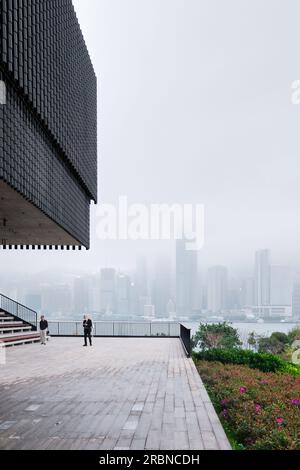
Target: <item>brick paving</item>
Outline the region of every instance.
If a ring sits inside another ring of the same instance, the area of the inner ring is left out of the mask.
[[[114,449],[175,450],[230,449],[229,443],[199,375],[191,359],[186,359],[179,339],[161,338],[96,338],[92,348],[82,348],[82,338],[52,338],[46,346],[32,345],[7,349],[7,365],[0,365],[0,449],[71,449],[110,450]]]

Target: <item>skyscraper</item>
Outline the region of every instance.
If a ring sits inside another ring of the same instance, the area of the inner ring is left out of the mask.
[[[244,307],[252,307],[254,303],[254,279],[252,278],[247,278],[242,281],[241,290],[241,306]]]
[[[88,313],[89,306],[88,303],[88,286],[87,279],[84,277],[76,277],[74,278],[73,287],[73,312],[78,315],[82,315]]]
[[[128,317],[130,310],[130,292],[131,282],[129,276],[125,274],[119,273],[116,280],[116,313],[121,316]]]
[[[270,267],[270,251],[266,249],[255,252],[255,257],[254,280],[254,301],[256,306],[263,306],[270,305],[270,276],[271,272]]]
[[[137,294],[138,300],[138,310],[137,314],[143,316],[144,314],[144,306],[150,303],[149,293],[148,278],[148,272],[147,261],[145,257],[141,257],[137,259],[136,271],[135,276],[135,289]]]
[[[273,306],[291,306],[292,302],[293,282],[293,275],[292,271],[290,267],[282,266],[271,266],[270,287],[270,304]]]
[[[197,290],[198,270],[197,251],[190,251],[186,250],[186,242],[183,238],[182,240],[177,240],[176,245],[176,309],[177,315],[183,316],[187,316],[191,315],[194,309],[197,308],[197,297],[198,299]]]
[[[227,308],[228,292],[228,275],[227,268],[222,266],[211,267],[208,271],[207,292],[207,308],[210,312],[215,313],[219,313],[223,310]]]
[[[111,314],[115,313],[116,301],[116,274],[115,269],[110,268],[106,268],[101,270],[100,288],[100,307],[101,313]]]
[[[94,314],[99,314],[100,312],[100,274],[92,274],[88,276],[87,275],[87,280],[88,302],[88,309],[89,313]]]
[[[9,246],[81,246],[89,247],[89,217],[90,201],[97,201],[97,86],[95,74],[71,0],[24,0],[20,1],[0,0],[0,73],[1,89],[5,91],[5,101],[2,96],[0,107],[0,245]]]
[[[155,307],[155,313],[156,317],[167,317],[167,309],[168,303],[171,297],[171,271],[170,260],[164,257],[160,257],[156,263],[154,279],[152,283],[151,296],[152,303]]]
[[[139,299],[137,287],[135,283],[136,282],[131,282],[129,288],[129,312],[131,316],[137,316],[140,314],[139,305]]]

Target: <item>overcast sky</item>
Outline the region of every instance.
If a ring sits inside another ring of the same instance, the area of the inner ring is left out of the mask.
[[[199,258],[202,265],[225,264],[235,269],[252,265],[255,249],[269,247],[275,263],[300,264],[299,242],[300,238],[300,106],[291,105],[291,83],[300,77],[300,4],[297,0],[76,0],[74,4],[98,78],[99,92],[99,203],[114,203],[122,195],[127,195],[131,203],[204,203],[206,210],[206,242]],[[93,207],[92,214],[91,252],[87,253],[17,253],[1,254],[3,261],[13,267],[22,265],[23,269],[44,270],[49,266],[55,269],[91,269],[112,265],[123,267],[134,265],[137,253],[171,254],[173,246],[166,242],[100,242],[95,237],[95,211]]]

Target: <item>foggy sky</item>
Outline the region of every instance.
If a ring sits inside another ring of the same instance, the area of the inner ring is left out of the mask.
[[[224,264],[236,270],[253,265],[254,251],[261,248],[271,248],[274,263],[300,265],[299,241],[300,237],[300,106],[291,105],[291,83],[300,78],[300,2],[294,0],[75,0],[74,4],[98,78],[99,94],[99,203],[115,203],[120,195],[127,195],[131,203],[204,203],[206,211],[206,242],[198,260],[205,265]],[[92,207],[91,251],[79,253],[0,252],[0,261],[10,269],[37,271],[49,268],[61,270],[96,269],[101,266],[132,267],[139,253],[172,255],[174,246],[167,242],[101,242],[95,238],[95,208]]]

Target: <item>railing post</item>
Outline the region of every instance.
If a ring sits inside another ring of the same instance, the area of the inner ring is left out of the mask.
[[[59,337],[60,335],[60,324],[59,321],[57,326],[59,327],[57,327],[58,335]]]
[[[150,320],[150,336],[152,336],[152,323]]]

